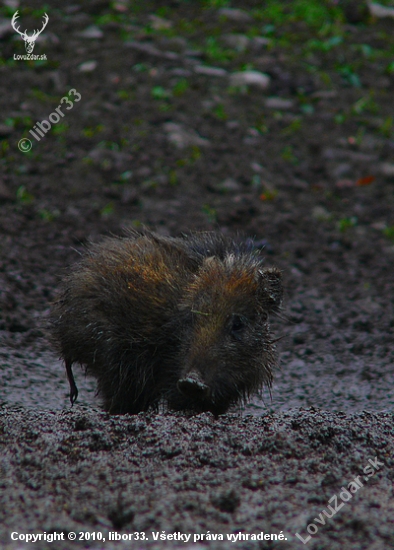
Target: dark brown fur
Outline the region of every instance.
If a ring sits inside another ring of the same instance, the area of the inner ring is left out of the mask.
[[[64,359],[71,390],[70,398],[73,403],[78,394],[72,373],[72,363],[81,363],[89,374],[95,376],[105,409],[114,414],[136,413],[157,405],[163,398],[172,409],[208,410],[218,414],[225,412],[232,403],[245,400],[265,384],[271,386],[275,357],[275,346],[270,335],[268,317],[280,307],[282,296],[281,274],[278,269],[264,267],[261,255],[214,233],[195,234],[178,238],[168,238],[146,231],[141,234],[134,232],[124,238],[110,238],[92,247],[88,255],[72,269],[64,280],[51,314],[51,331],[56,348]]]

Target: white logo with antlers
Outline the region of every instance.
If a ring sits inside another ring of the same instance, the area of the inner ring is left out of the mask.
[[[44,30],[48,22],[49,18],[45,12],[44,17],[44,21],[41,30],[34,30],[32,36],[28,36],[26,28],[25,32],[21,32],[15,24],[18,17],[18,9],[14,15],[11,22],[12,26],[16,32],[20,34],[22,38],[25,42],[25,47],[28,54],[30,54],[34,51],[35,42],[38,37]]]

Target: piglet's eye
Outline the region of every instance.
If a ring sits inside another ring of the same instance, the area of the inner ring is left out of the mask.
[[[240,337],[246,327],[246,324],[244,320],[241,316],[237,315],[233,315],[232,319],[231,320],[231,326],[230,330],[232,335],[235,337]]]

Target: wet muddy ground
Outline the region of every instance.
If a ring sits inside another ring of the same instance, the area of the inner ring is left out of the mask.
[[[26,52],[22,40],[9,25],[16,6],[0,8],[0,404],[0,545],[6,548],[31,548],[25,541],[11,541],[10,533],[101,532],[107,541],[59,541],[57,548],[235,547],[239,548],[386,549],[394,546],[393,498],[394,224],[393,20],[326,6],[322,15],[276,14],[251,1],[230,4],[245,11],[221,11],[220,2],[110,3],[97,1],[66,6],[57,2],[48,3],[49,22],[33,53],[47,55],[47,61],[13,60]],[[100,411],[93,381],[74,368],[80,393],[77,405],[69,409],[66,375],[45,334],[46,317],[60,277],[90,242],[142,224],[169,236],[192,230],[215,230],[252,237],[265,248],[268,263],[282,268],[286,289],[283,315],[272,323],[280,342],[280,366],[271,392],[255,398],[249,405],[223,416],[151,413],[113,418]],[[332,518],[320,520],[319,514],[358,476],[367,479]],[[200,534],[239,534],[282,533],[288,540],[226,541],[195,539]],[[22,27],[38,28],[44,9],[33,1],[28,8],[21,8]],[[59,108],[66,114],[38,140],[29,132]],[[127,534],[144,532],[149,540],[109,542],[109,531]],[[192,534],[189,541],[155,541],[151,532]],[[18,150],[19,140],[31,139],[31,152]],[[369,479],[363,472],[371,460],[377,466]],[[306,539],[311,524],[312,538],[304,545],[295,533]]]

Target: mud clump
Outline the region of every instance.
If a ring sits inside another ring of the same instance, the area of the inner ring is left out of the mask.
[[[73,267],[62,283],[50,316],[50,331],[54,345],[64,360],[70,385],[70,399],[73,404],[78,394],[72,371],[72,364],[78,363],[97,379],[99,393],[105,409],[114,414],[138,413],[165,401],[172,410],[210,411],[216,414],[224,413],[232,404],[245,400],[265,385],[271,386],[273,369],[276,363],[275,343],[270,334],[269,315],[278,311],[282,298],[281,272],[273,267],[265,267],[262,253],[248,245],[235,242],[215,233],[199,233],[176,238],[165,237],[145,230],[141,233],[133,232],[122,238],[108,238],[99,244],[93,245],[87,255]]]

